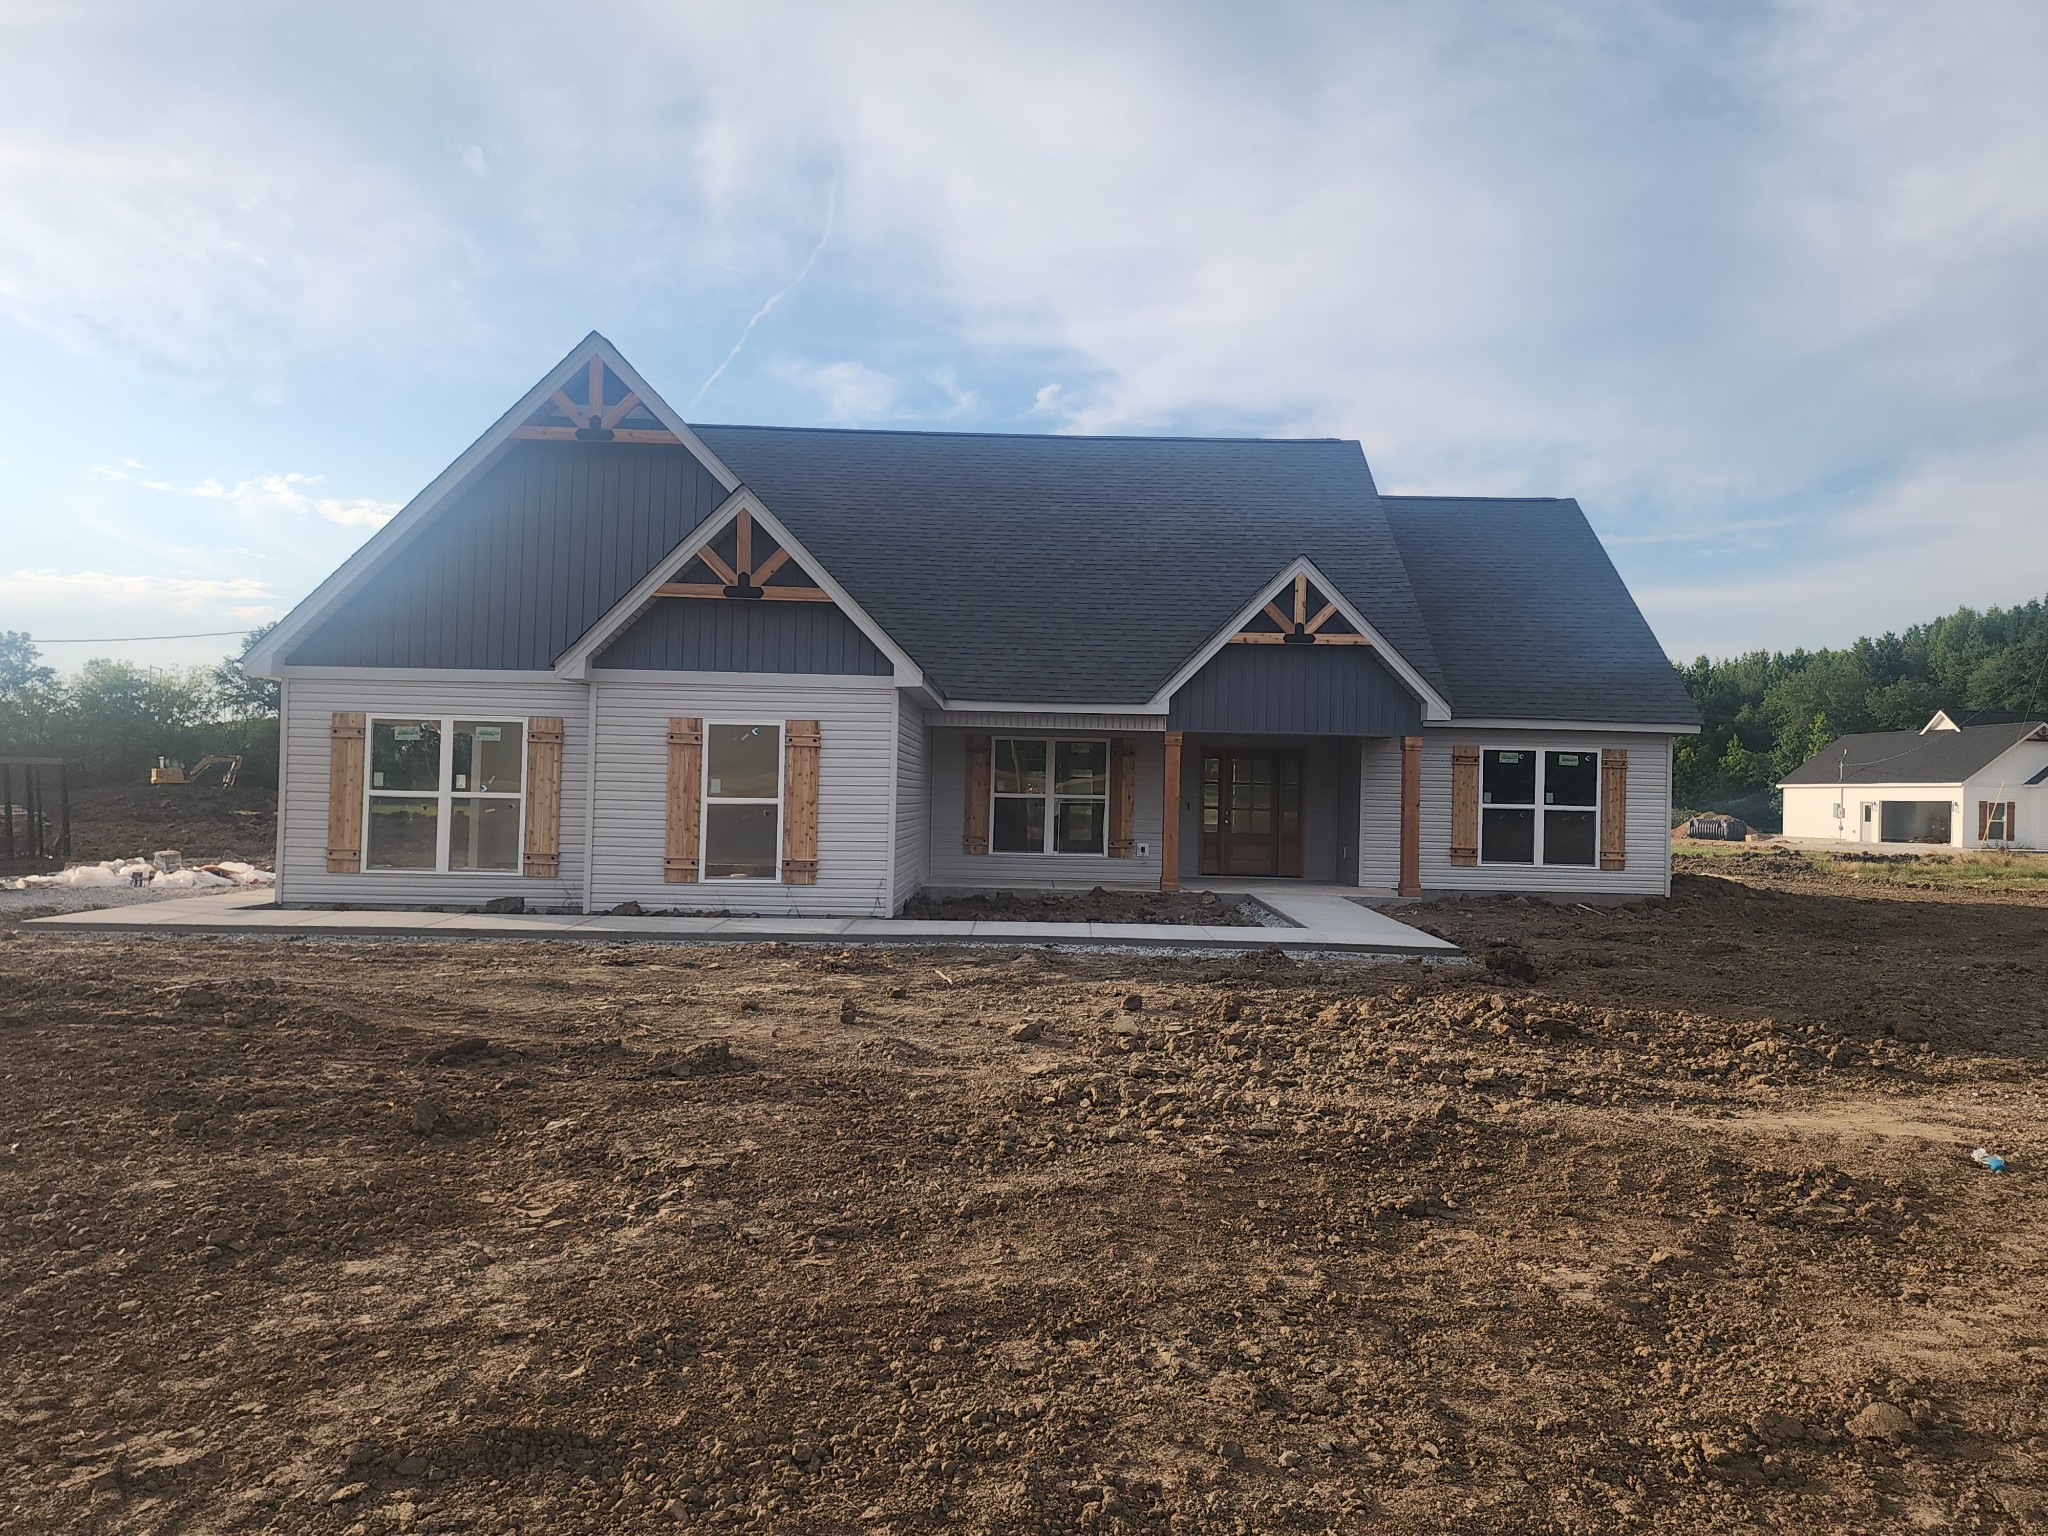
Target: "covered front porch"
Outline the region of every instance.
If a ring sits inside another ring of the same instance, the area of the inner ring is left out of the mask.
[[[1248,881],[1283,887],[1294,882],[1377,889],[1388,895],[1419,896],[1421,737],[1168,731],[1162,738],[1160,889],[1245,889]]]

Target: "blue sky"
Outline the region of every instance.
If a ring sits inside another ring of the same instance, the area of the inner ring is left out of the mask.
[[[1386,490],[1578,496],[1673,654],[1823,644],[2048,589],[2048,5],[2019,3],[1730,4],[948,5],[165,5],[14,0],[0,24],[0,623],[47,640],[235,629],[281,614],[447,463],[587,330],[602,329],[688,419],[1036,431],[1307,434],[1358,437]],[[226,641],[44,646],[62,668],[102,654],[160,663],[212,660]]]

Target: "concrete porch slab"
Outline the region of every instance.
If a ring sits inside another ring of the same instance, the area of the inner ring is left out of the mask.
[[[264,892],[237,892],[38,918],[23,924],[24,931],[86,934],[131,932],[264,938],[290,937],[693,942],[737,942],[1060,945],[1229,953],[1263,949],[1355,955],[1364,958],[1464,958],[1457,947],[1341,896],[1339,887],[1301,887],[1280,894],[1262,887],[1258,898],[1295,927],[1210,927],[1157,924],[1056,923],[781,917],[621,917],[575,914],[510,914],[300,910],[276,908]]]

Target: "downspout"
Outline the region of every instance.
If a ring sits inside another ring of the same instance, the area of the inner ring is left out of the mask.
[[[598,701],[598,684],[594,678],[585,682],[588,690],[586,735],[586,802],[584,810],[584,864],[582,910],[586,916],[592,912],[595,860],[595,815],[598,755],[597,749]]]
[[[283,900],[288,800],[289,728],[289,678],[280,678],[279,683],[279,753],[277,795],[277,814],[274,862],[273,902],[281,906]]]

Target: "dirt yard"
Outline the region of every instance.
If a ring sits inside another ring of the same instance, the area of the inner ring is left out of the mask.
[[[1491,969],[1017,953],[135,940],[0,934],[0,1220],[0,1530],[133,1532],[1462,1532],[2011,1531],[2048,1519],[2048,1203],[2043,1203],[2046,897],[1866,888],[1764,863],[1682,880],[1670,904],[1599,911],[1508,902],[1409,910],[1487,958]],[[1980,1142],[2012,1160],[1994,1175],[1966,1156]]]

